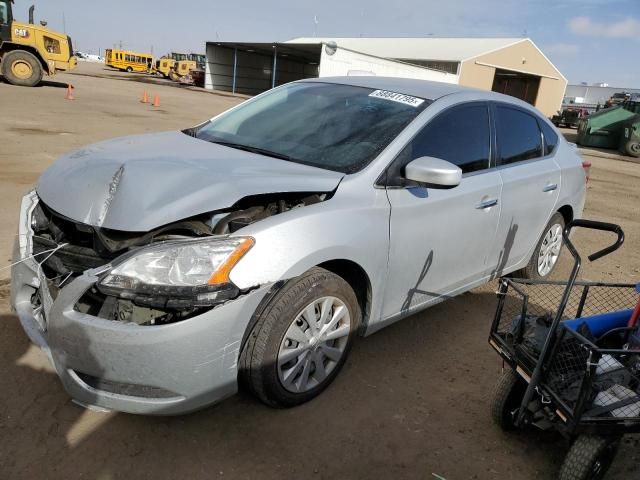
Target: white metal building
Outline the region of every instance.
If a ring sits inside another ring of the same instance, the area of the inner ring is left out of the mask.
[[[534,105],[547,115],[552,115],[560,108],[567,81],[561,73],[529,38],[441,38],[427,37],[423,38],[298,38],[282,43],[207,42],[207,71],[205,87],[241,93],[256,94],[278,85],[302,78],[359,74],[418,78],[457,84],[509,94],[523,99]]]

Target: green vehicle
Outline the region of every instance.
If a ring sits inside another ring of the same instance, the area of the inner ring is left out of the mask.
[[[638,151],[639,147],[637,146],[640,120],[640,95],[636,95],[621,104],[598,112],[580,120],[578,126],[577,144],[581,146],[616,149],[620,149],[625,153],[631,155],[633,151]]]

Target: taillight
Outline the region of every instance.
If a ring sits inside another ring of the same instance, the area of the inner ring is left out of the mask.
[[[585,160],[583,161],[582,162],[582,166],[585,172],[585,176],[586,178],[585,182],[588,183],[590,176],[590,169],[592,165],[591,162]]]

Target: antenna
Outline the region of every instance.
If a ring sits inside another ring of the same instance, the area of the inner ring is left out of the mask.
[[[316,15],[315,14],[313,19],[314,23],[314,30],[313,37],[315,38],[317,35],[317,29],[319,22],[318,16]]]

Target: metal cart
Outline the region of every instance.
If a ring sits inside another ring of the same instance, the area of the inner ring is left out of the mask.
[[[573,443],[558,474],[560,480],[601,479],[614,459],[621,437],[626,433],[640,432],[640,336],[634,323],[640,310],[638,288],[633,284],[603,283],[577,281],[582,259],[568,236],[575,227],[611,232],[618,236],[613,244],[589,256],[590,262],[616,251],[624,242],[624,233],[618,225],[584,220],[575,220],[568,224],[563,233],[564,241],[575,261],[569,280],[565,282],[527,280],[502,278],[498,290],[498,306],[491,329],[489,343],[503,358],[505,367],[495,391],[490,412],[494,420],[504,431],[533,425],[542,429],[555,429]]]

